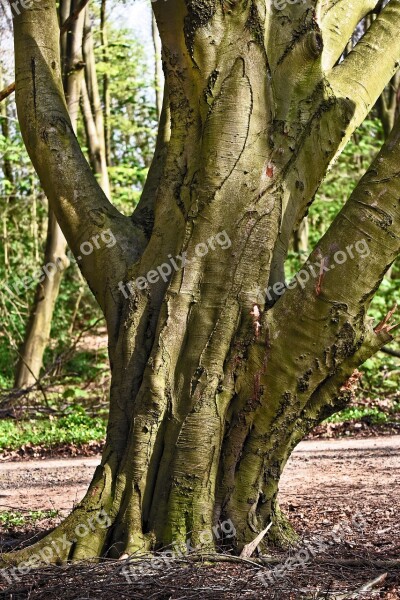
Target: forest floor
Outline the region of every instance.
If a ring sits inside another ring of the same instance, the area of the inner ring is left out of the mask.
[[[0,598],[13,600],[25,598],[40,599],[61,598],[68,600],[110,598],[155,599],[159,600],[255,598],[295,599],[300,598],[384,598],[388,600],[400,598],[400,524],[398,518],[400,503],[400,436],[378,438],[304,441],[298,446],[285,469],[280,488],[280,503],[300,537],[299,545],[290,552],[293,561],[289,569],[271,574],[265,586],[259,577],[269,571],[255,561],[202,566],[180,560],[164,564],[161,572],[150,561],[140,575],[124,577],[118,564],[108,562],[100,565],[56,567],[30,573],[8,587],[5,581],[0,581]],[[3,522],[0,546],[3,551],[41,536],[43,532],[57,524],[83,496],[99,457],[47,460],[0,464],[0,511],[11,516],[8,522]],[[284,564],[289,554],[282,551],[273,551],[272,555],[278,566]],[[362,586],[381,576],[372,591],[361,591]],[[19,521],[11,515],[22,515]]]

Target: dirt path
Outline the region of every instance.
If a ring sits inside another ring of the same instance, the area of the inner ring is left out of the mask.
[[[377,514],[379,525],[379,513],[389,510],[397,504],[400,490],[400,436],[354,440],[310,441],[302,442],[294,452],[285,470],[281,483],[280,502],[294,514],[300,506],[305,518],[300,518],[300,525],[312,517],[305,514],[314,508],[323,515],[346,511],[350,507],[370,512],[371,501],[374,506],[379,497],[382,508]],[[8,463],[0,465],[0,510],[22,510],[57,509],[65,515],[83,496],[99,459],[99,457],[81,459],[49,460]]]
[[[400,527],[398,517],[400,505],[400,436],[381,438],[307,441],[300,444],[290,459],[281,481],[280,504],[300,536],[298,553],[306,551],[313,543],[315,560],[309,555],[303,566],[287,572],[271,584],[271,592],[260,587],[260,582],[249,565],[222,565],[189,573],[186,567],[178,573],[172,569],[163,583],[173,591],[167,596],[174,599],[198,598],[255,600],[272,598],[287,600],[316,597],[316,590],[324,591],[321,597],[342,598],[331,590],[354,591],[372,579],[385,577],[375,592],[345,596],[353,598],[395,600],[400,598],[400,569],[387,561],[400,558]],[[23,511],[57,509],[61,512],[57,519],[39,522],[31,531],[22,528],[0,532],[0,547],[7,549],[55,525],[83,496],[99,459],[95,458],[50,460],[7,463],[0,465],[0,510],[18,510]],[[36,575],[36,591],[29,594],[34,600],[60,599],[71,600],[108,597],[112,600],[152,597],[156,600],[166,599],[165,588],[154,589],[155,573],[140,581],[143,589],[131,588],[122,577],[110,574],[113,588],[104,593],[104,574],[91,571],[88,582],[79,572],[55,588],[54,577],[58,580],[60,574],[45,570]],[[15,594],[11,586],[2,597],[0,580],[0,597],[19,600],[29,596]],[[282,564],[286,563],[287,553],[278,550],[273,554]],[[32,591],[32,578],[28,573],[25,585]],[[354,526],[356,514],[358,523],[362,522],[361,528]],[[318,544],[322,541],[326,547],[323,551]],[[193,590],[193,596],[187,594],[189,588]],[[82,584],[87,586],[83,595]],[[181,586],[177,585],[180,576]]]

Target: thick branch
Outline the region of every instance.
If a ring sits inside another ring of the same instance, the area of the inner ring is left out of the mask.
[[[400,175],[398,161],[400,149],[400,120],[379,155],[310,257],[296,281],[291,282],[287,291],[264,318],[259,338],[265,342],[253,348],[251,373],[256,373],[255,381],[260,395],[259,407],[249,416],[246,405],[253,382],[245,372],[236,380],[242,402],[235,401],[236,416],[225,442],[224,453],[228,460],[224,485],[228,495],[233,484],[232,479],[234,473],[236,487],[229,503],[229,514],[235,517],[247,510],[250,516],[259,509],[257,500],[259,493],[266,497],[276,492],[263,489],[263,480],[270,481],[271,473],[264,474],[263,462],[266,457],[287,455],[287,441],[294,437],[299,415],[307,407],[310,397],[319,389],[321,395],[313,397],[320,402],[328,402],[343,383],[340,379],[347,376],[365,358],[385,344],[391,338],[372,331],[365,316],[370,302],[388,268],[400,253]],[[273,432],[287,431],[287,440],[275,444]],[[249,509],[247,497],[255,498],[254,506]],[[244,490],[252,489],[252,495],[244,495]],[[239,457],[237,449],[243,448]]]
[[[394,75],[400,64],[400,0],[391,0],[385,8],[375,20],[363,37],[348,55],[342,63],[335,67],[329,76],[329,82],[337,97],[343,97],[356,105],[353,117],[353,129],[361,123],[379,97],[384,87]],[[346,142],[349,135],[345,137]]]
[[[292,233],[298,226],[303,218],[330,164],[341,151],[354,131],[361,123],[373,107],[382,91],[394,74],[400,60],[400,0],[391,0],[390,4],[385,8],[362,39],[344,61],[332,70],[327,76],[321,72],[321,82],[304,105],[310,105],[306,123],[303,127],[303,134],[297,150],[286,167],[287,189],[283,206],[283,217],[281,231],[274,255],[271,276],[271,284],[282,279],[283,267]],[[322,33],[326,36],[326,27]]]
[[[373,10],[377,3],[377,0],[329,0],[329,2],[319,2],[318,11],[318,20],[321,24],[324,35],[324,46],[322,63],[324,70],[329,70],[335,65],[344,51],[348,42],[355,30],[357,25],[367,14]]]

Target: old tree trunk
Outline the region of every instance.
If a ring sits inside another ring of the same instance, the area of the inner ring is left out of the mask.
[[[400,0],[390,0],[353,51],[342,62],[338,61],[359,20],[374,9],[375,0],[341,0],[273,6],[261,0],[170,0],[153,4],[162,41],[167,90],[155,156],[141,201],[130,219],[120,214],[100,191],[73,133],[64,100],[60,71],[56,9],[54,0],[41,0],[15,18],[16,88],[19,117],[26,146],[70,246],[77,257],[82,243],[110,228],[118,241],[113,248],[100,248],[80,261],[82,271],[107,319],[112,378],[108,435],[102,461],[85,498],[59,528],[30,549],[4,558],[8,561],[23,560],[61,537],[53,559],[96,557],[110,551],[114,557],[175,543],[200,546],[215,525],[231,518],[237,534],[231,541],[238,551],[272,521],[269,543],[289,543],[294,535],[277,502],[279,479],[291,451],[313,426],[346,404],[351,394],[354,370],[391,338],[387,322],[374,328],[366,314],[372,296],[400,249],[399,123],[375,161],[308,260],[309,280],[303,274],[282,293],[286,252],[294,229],[300,224],[330,163],[369,111],[398,67],[400,56]],[[103,510],[109,515],[108,527],[96,527],[91,535],[77,539],[75,528]],[[171,273],[161,278],[158,266]],[[262,291],[275,284],[273,294]]]

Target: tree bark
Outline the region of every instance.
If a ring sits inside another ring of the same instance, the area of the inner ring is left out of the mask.
[[[163,102],[163,80],[162,59],[161,52],[162,54],[162,49],[160,37],[158,31],[156,20],[154,15],[152,12],[152,37],[154,49],[154,66],[155,70],[154,85],[156,97],[156,105],[158,118],[160,119],[162,110]]]
[[[357,23],[371,8],[371,3],[342,0],[319,6],[316,14],[301,3],[269,12],[264,2],[175,2],[173,12],[167,2],[153,4],[162,42],[171,128],[165,126],[168,111],[164,105],[156,152],[143,197],[131,219],[123,217],[109,202],[86,168],[63,103],[57,64],[55,16],[50,0],[42,0],[46,6],[46,37],[37,23],[36,8],[15,22],[18,112],[26,146],[75,255],[83,237],[110,228],[118,241],[112,249],[93,253],[82,260],[82,270],[107,319],[112,377],[109,424],[104,455],[85,498],[57,530],[35,546],[40,550],[62,533],[67,542],[58,559],[128,554],[173,543],[183,547],[189,536],[194,546],[214,545],[202,535],[223,520],[231,519],[237,532],[232,545],[239,550],[272,521],[268,542],[291,543],[295,535],[276,502],[280,475],[292,450],[310,428],[346,404],[351,395],[355,369],[392,338],[387,324],[374,329],[366,315],[373,294],[400,249],[398,154],[400,147],[399,122],[381,152],[306,263],[308,279],[301,271],[285,292],[283,266],[292,232],[302,219],[328,167],[359,123],[365,118],[396,69],[400,56],[400,1],[391,0],[356,47],[339,65],[335,65]],[[76,525],[105,510],[112,524],[79,541],[74,534]],[[267,303],[269,281],[283,286],[275,303]],[[189,262],[173,269],[172,259],[184,253]],[[36,64],[37,83],[32,94],[31,61]],[[4,560],[17,561],[33,552],[25,550]],[[339,251],[350,257],[334,264]],[[373,260],[364,255],[354,248],[368,249]]]

